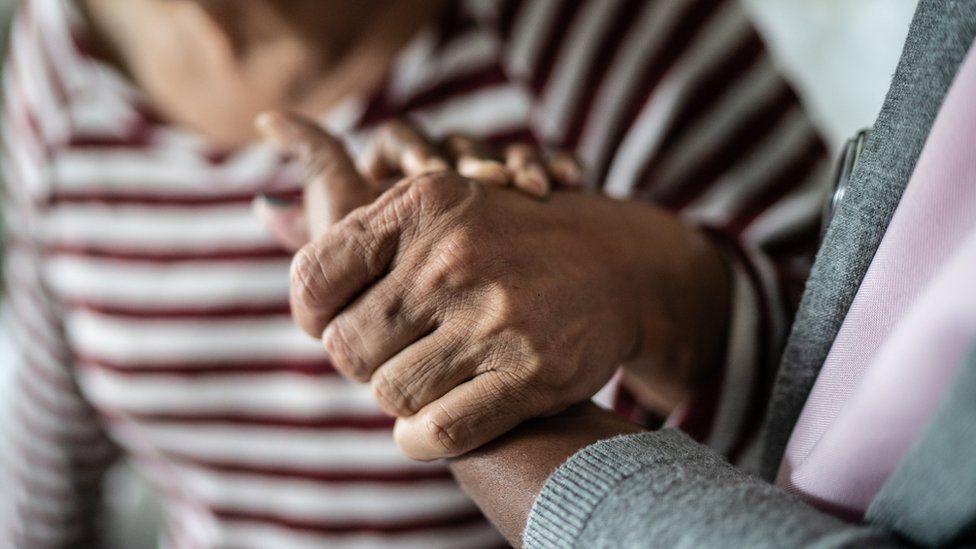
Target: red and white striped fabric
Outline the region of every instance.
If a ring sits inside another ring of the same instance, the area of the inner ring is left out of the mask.
[[[4,121],[7,308],[19,351],[8,460],[4,465],[0,542],[6,547],[55,547],[92,541],[102,472],[121,453],[130,457],[161,493],[165,506],[165,543],[178,547],[477,547],[498,545],[502,540],[455,485],[443,465],[410,462],[398,453],[390,437],[391,422],[374,407],[368,388],[345,382],[332,371],[318,344],[293,327],[287,309],[288,258],[251,215],[250,201],[257,192],[294,193],[300,188],[295,168],[260,143],[223,155],[214,154],[200,138],[156,120],[139,95],[114,70],[88,55],[84,24],[68,0],[28,0],[17,15],[5,74]],[[576,150],[608,192],[659,201],[709,230],[739,259],[736,332],[743,334],[715,391],[687,417],[707,417],[705,432],[730,450],[748,437],[749,395],[762,390],[767,360],[777,345],[815,242],[819,196],[815,182],[824,157],[822,144],[735,2],[718,0],[556,0],[451,3],[436,23],[405,47],[383,85],[368,96],[351,98],[322,119],[358,150],[373,125],[391,116],[408,116],[434,135],[458,130],[495,141],[527,140]]]

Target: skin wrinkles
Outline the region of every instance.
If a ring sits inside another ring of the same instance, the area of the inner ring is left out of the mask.
[[[720,363],[729,299],[729,274],[720,255],[705,237],[659,207],[575,190],[558,190],[539,198],[510,185],[472,179],[450,170],[435,170],[403,178],[373,201],[364,201],[340,221],[325,225],[296,256],[295,269],[306,274],[296,281],[291,309],[300,327],[321,340],[339,373],[368,384],[383,410],[397,417],[393,438],[407,455],[421,460],[458,456],[483,445],[532,417],[550,416],[592,396],[619,368],[656,393],[664,413],[687,396]],[[326,188],[327,194],[374,184],[346,156],[317,174],[305,189]],[[416,136],[398,145],[389,141],[406,126],[398,126],[382,137],[382,148],[399,153],[383,157],[385,163],[417,148]],[[315,137],[316,128],[306,126],[307,134],[295,133],[325,148],[325,158],[346,154],[334,140]]]

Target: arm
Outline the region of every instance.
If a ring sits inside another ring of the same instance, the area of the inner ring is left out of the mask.
[[[845,523],[821,512],[770,485],[735,469],[712,451],[675,430],[645,431],[591,405],[584,405],[553,417],[532,420],[492,443],[451,462],[450,467],[465,490],[513,545],[531,547],[627,547],[650,546],[736,547],[752,546],[799,547],[900,546],[904,543],[887,533],[872,527]]]
[[[45,159],[40,152],[47,149],[46,137],[41,134],[51,121],[40,114],[58,115],[37,107],[38,98],[22,89],[24,73],[32,73],[36,81],[45,70],[24,65],[24,48],[34,47],[29,37],[38,35],[35,29],[27,29],[32,18],[18,17],[13,25],[14,51],[5,69],[6,108],[3,115],[4,246],[4,329],[12,345],[11,360],[3,366],[9,387],[0,402],[0,420],[4,421],[0,435],[0,477],[0,546],[16,548],[92,546],[96,536],[96,517],[101,501],[101,477],[117,453],[79,389],[72,371],[72,355],[63,330],[57,301],[44,282],[44,208],[38,206],[48,185]]]
[[[505,70],[535,95],[533,125],[536,140],[545,146],[573,150],[588,168],[586,179],[614,196],[627,196],[656,203],[698,227],[704,227],[725,252],[726,260],[746,286],[737,288],[723,371],[708,384],[700,385],[675,418],[682,428],[727,455],[739,454],[760,422],[761,406],[775,373],[775,365],[816,248],[824,186],[821,177],[826,158],[823,143],[738,2],[732,0],[605,3],[595,0],[555,5],[542,2],[504,2],[494,18],[503,44]],[[656,394],[660,389],[632,368],[626,386],[643,406],[662,414],[670,411]]]
[[[5,307],[9,316],[5,328],[11,336],[14,353],[9,380],[11,386],[0,407],[0,416],[4,421],[2,448],[4,482],[0,498],[4,510],[0,528],[0,539],[5,547],[55,547],[91,545],[97,538],[96,525],[101,503],[102,476],[116,456],[116,448],[103,431],[94,412],[80,393],[71,369],[71,360],[54,305],[40,280],[38,251],[8,228],[6,241],[5,276],[7,291]],[[8,224],[17,222],[11,207],[4,215]]]

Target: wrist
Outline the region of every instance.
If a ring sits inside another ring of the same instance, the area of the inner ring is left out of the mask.
[[[721,368],[725,352],[731,306],[732,280],[731,269],[717,245],[702,232],[688,226],[671,213],[644,203],[631,203],[644,211],[636,211],[628,221],[630,237],[623,240],[628,249],[621,254],[627,263],[622,270],[628,274],[629,293],[636,297],[636,344],[632,358],[623,364],[629,385],[643,403],[664,414],[669,413]]]
[[[574,454],[592,444],[618,435],[642,432],[642,428],[621,418],[616,414],[599,408],[588,402],[573,406],[554,416],[536,418],[525,422],[505,435],[478,449],[447,461],[452,472],[465,491],[513,546],[519,546],[523,529],[532,506],[545,483],[553,472]]]

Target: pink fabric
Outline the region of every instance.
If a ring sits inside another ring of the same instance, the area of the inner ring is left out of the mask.
[[[976,94],[976,57],[971,48],[947,95],[901,201],[840,330],[791,437],[776,482],[821,507],[851,518],[859,518],[930,418],[976,334],[976,113],[972,101]]]

